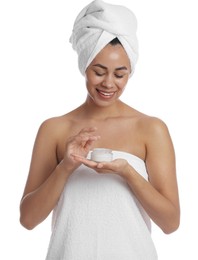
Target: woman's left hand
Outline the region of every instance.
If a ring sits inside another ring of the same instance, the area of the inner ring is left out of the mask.
[[[93,161],[81,156],[74,154],[72,154],[73,158],[77,161],[81,162],[82,163],[88,167],[93,169],[99,173],[114,173],[124,177],[127,172],[129,165],[126,159],[116,159],[110,162],[97,162]]]

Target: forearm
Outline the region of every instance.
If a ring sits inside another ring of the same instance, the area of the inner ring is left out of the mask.
[[[136,197],[142,206],[153,221],[166,233],[170,233],[174,231],[178,228],[179,222],[179,210],[172,202],[153,187],[150,182],[146,180],[140,175],[130,166],[127,169],[127,173],[125,174],[125,178],[128,184]]]
[[[44,220],[50,213],[54,208],[58,201],[70,174],[70,171],[67,172],[61,163],[60,163],[45,182],[38,188],[34,191],[26,195],[22,200],[20,206],[20,221],[23,226],[28,229],[32,229]]]

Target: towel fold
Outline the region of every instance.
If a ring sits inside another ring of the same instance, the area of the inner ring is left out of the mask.
[[[99,52],[112,40],[117,37],[121,43],[125,50],[129,58],[131,66],[132,74],[134,71],[138,56],[138,43],[136,35],[137,27],[137,21],[135,16],[133,12],[127,8],[123,6],[110,4],[105,2],[101,0],[95,0],[85,7],[82,10],[78,15],[74,23],[72,34],[70,38],[70,41],[72,44],[73,49],[77,52],[78,56],[78,63],[80,71],[84,75],[87,68],[92,61]]]

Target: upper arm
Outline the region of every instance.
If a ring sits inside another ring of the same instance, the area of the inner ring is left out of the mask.
[[[35,141],[32,153],[32,155],[29,172],[24,192],[23,196],[37,189],[49,176],[55,168],[57,164],[56,151],[57,142],[56,137],[56,133],[53,119],[48,119],[42,123],[38,131]]]
[[[157,118],[151,118],[149,124],[147,127],[146,152],[146,164],[150,183],[164,196],[171,201],[174,205],[179,207],[178,191],[176,175],[176,169],[175,154],[173,145],[169,131],[165,123]]]

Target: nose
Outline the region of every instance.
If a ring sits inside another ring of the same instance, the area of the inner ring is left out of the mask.
[[[106,88],[112,88],[114,84],[113,81],[113,79],[111,75],[106,75],[102,82],[102,86]]]

